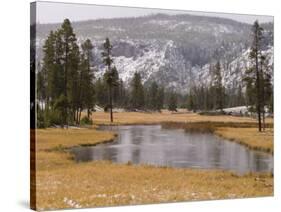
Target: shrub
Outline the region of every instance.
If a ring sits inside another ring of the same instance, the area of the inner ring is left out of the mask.
[[[48,113],[49,120],[49,124],[50,126],[55,125],[61,125],[63,122],[61,111],[54,109],[56,110],[50,110]]]
[[[92,119],[91,119],[86,116],[82,118],[80,122],[80,125],[92,125],[93,123]]]

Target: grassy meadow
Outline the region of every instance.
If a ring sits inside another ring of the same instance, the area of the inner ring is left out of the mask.
[[[215,116],[207,115],[200,115],[196,113],[188,112],[185,110],[179,110],[179,112],[171,112],[163,109],[161,113],[154,112],[148,113],[150,112],[118,112],[114,113],[114,124],[120,124],[124,125],[128,124],[154,124],[166,122],[178,122],[182,123],[191,122],[221,122],[242,123],[256,123],[256,120],[248,117],[243,117],[224,115]],[[96,124],[110,124],[109,114],[104,112],[94,112],[93,115],[93,122]],[[272,123],[274,121],[271,119],[267,119],[266,122]]]
[[[159,167],[145,165],[115,164],[108,161],[100,161],[76,163],[67,149],[78,145],[95,145],[100,143],[113,141],[116,135],[110,132],[96,130],[96,125],[109,124],[109,113],[95,112],[93,115],[94,127],[77,129],[37,129],[36,134],[36,181],[37,209],[42,210],[60,208],[72,208],[106,206],[182,201],[217,199],[250,197],[267,196],[273,195],[273,176],[269,174],[255,174],[251,173],[241,176],[225,171]],[[262,133],[258,133],[256,128],[254,128],[256,120],[250,118],[226,116],[202,116],[191,113],[173,113],[165,111],[161,113],[149,113],[127,112],[114,113],[114,124],[153,124],[162,123],[173,127],[171,123],[181,124],[181,127],[194,125],[215,126],[213,132],[223,137],[239,142],[248,146],[266,151],[273,152],[273,129],[268,129]],[[268,118],[267,123],[274,122]]]

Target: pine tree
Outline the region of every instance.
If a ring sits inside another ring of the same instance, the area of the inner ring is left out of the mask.
[[[119,91],[115,93],[117,93],[115,98],[117,103],[119,107],[123,107],[123,108],[127,107],[129,101],[128,98],[128,92],[125,87],[123,82],[121,78],[119,81],[119,82],[118,86],[116,90],[117,90]]]
[[[203,86],[200,86],[198,89],[198,96],[200,96],[200,98],[198,98],[198,101],[199,109],[202,110],[204,109],[204,105],[205,103],[204,99],[205,95],[205,91]]]
[[[246,104],[249,109],[250,112],[255,112],[255,104],[256,100],[255,95],[256,97],[256,91],[254,82],[254,78],[252,76],[253,70],[252,68],[248,68],[247,70],[246,68],[245,75],[246,75],[243,79],[244,83],[245,81],[246,89]]]
[[[246,72],[246,76],[244,80],[249,88],[252,88],[252,90],[249,89],[248,92],[251,91],[253,92],[247,94],[250,95],[255,95],[255,109],[257,113],[258,117],[258,130],[261,131],[262,129],[262,123],[261,116],[263,112],[264,108],[263,95],[264,91],[263,90],[263,76],[261,66],[262,59],[261,44],[263,38],[262,33],[263,29],[259,25],[258,21],[255,21],[252,30],[253,41],[249,57],[252,63],[252,65]],[[254,90],[253,88],[254,85]]]
[[[141,77],[139,73],[137,72],[136,71],[131,82],[131,91],[130,100],[132,108],[137,109],[143,109],[145,104],[144,95],[144,89],[141,81]]]
[[[40,62],[37,66],[36,83],[36,91],[37,99],[36,103],[37,111],[37,127],[42,128],[43,128],[47,127],[45,114],[44,112],[45,108],[46,92],[46,78],[45,73],[40,67]]]
[[[81,113],[82,109],[86,108],[87,110],[87,118],[89,119],[95,102],[93,101],[95,100],[94,95],[94,86],[93,82],[94,78],[94,73],[92,69],[91,68],[91,63],[93,55],[92,54],[93,45],[89,39],[87,39],[82,45],[81,66],[80,75],[79,102],[80,107],[79,112],[79,116],[77,110],[77,119],[78,123],[80,123]]]
[[[194,101],[194,96],[191,92],[188,96],[188,105],[187,103],[188,110],[196,112],[196,109]]]
[[[148,99],[147,104],[149,109],[152,110],[158,110],[158,86],[156,82],[154,80],[154,83],[153,81],[148,89]]]
[[[103,62],[107,67],[107,71],[104,76],[106,82],[108,86],[109,98],[110,117],[110,121],[113,122],[113,115],[112,106],[113,108],[112,101],[112,92],[115,81],[114,75],[116,74],[111,68],[111,66],[113,62],[112,56],[111,54],[112,46],[110,43],[109,37],[108,39],[107,37],[103,45],[104,49],[103,53],[102,51]],[[116,68],[115,67],[116,72],[117,72]]]
[[[38,63],[37,68],[36,84],[37,86],[37,98],[39,101],[39,105],[41,109],[45,109],[44,108],[43,104],[44,105],[46,101],[46,74],[45,70],[40,68],[40,63]]]
[[[215,103],[216,109],[220,109],[221,111],[223,110],[224,102],[224,89],[222,83],[221,68],[220,63],[218,60],[215,66],[214,73],[214,79],[213,84],[214,82],[215,96]]]
[[[245,101],[244,96],[242,91],[242,87],[241,84],[240,84],[237,89],[237,101],[236,105],[233,106],[241,106],[245,104]]]
[[[51,107],[52,107],[56,99],[59,98],[62,93],[64,93],[64,74],[63,59],[62,61],[63,55],[63,46],[62,39],[60,35],[59,29],[55,32],[54,32],[52,44],[51,48],[53,48],[54,54],[53,59],[51,56],[50,61],[52,65],[48,69],[48,87],[50,99],[50,103]]]
[[[69,115],[74,115],[79,102],[78,87],[78,79],[80,56],[79,48],[76,41],[76,38],[69,20],[66,18],[60,28],[56,32],[51,31],[45,42],[43,49],[44,54],[43,59],[42,73],[44,73],[44,82],[46,90],[45,98],[46,112],[51,120],[51,124],[54,123],[64,125],[68,125],[69,121],[75,120],[75,117]],[[54,114],[58,115],[59,113],[62,118],[54,117]]]
[[[104,76],[104,82],[105,82],[107,87],[110,92],[108,93],[111,93],[111,98],[109,95],[109,102],[111,102],[111,106],[109,105],[110,109],[113,104],[113,102],[116,102],[118,97],[118,93],[119,79],[119,75],[117,70],[115,66],[113,67],[112,67],[110,71],[105,72]]]
[[[158,87],[157,97],[157,101],[156,99],[157,103],[157,110],[160,111],[161,111],[162,108],[163,110],[164,104],[165,95],[165,91],[164,87],[160,87],[159,89]]]
[[[177,96],[175,92],[171,92],[169,95],[168,106],[168,110],[171,111],[177,111]]]
[[[42,62],[42,68],[40,71],[43,76],[38,76],[37,80],[43,80],[42,84],[44,87],[38,87],[38,92],[44,92],[45,94],[44,105],[44,113],[42,110],[42,117],[44,117],[44,124],[46,127],[52,124],[62,124],[59,119],[54,116],[56,110],[54,106],[56,100],[60,95],[62,91],[62,82],[63,74],[61,70],[62,69],[61,60],[60,62],[61,55],[59,51],[57,50],[59,45],[57,43],[58,37],[56,32],[50,31],[50,32],[43,46],[43,52],[44,54]],[[45,89],[45,92],[43,90],[41,89]]]
[[[55,64],[55,41],[56,37],[54,32],[52,31],[51,31],[44,43],[43,47],[43,51],[44,55],[43,58],[42,75],[42,80],[44,79],[44,83],[46,83],[46,95],[45,104],[47,104],[58,96],[58,89],[56,88],[57,84],[54,83],[55,79],[55,71],[56,73]],[[43,75],[45,76],[44,78]]]
[[[272,77],[271,66],[269,65],[269,61],[266,55],[264,54],[262,54],[260,58],[260,72],[261,78],[260,76],[261,86],[261,97],[262,107],[261,105],[262,110],[263,128],[264,131],[265,129],[265,112],[266,106],[267,106],[269,110],[267,111],[272,112],[273,106],[273,96]]]
[[[204,87],[204,101],[203,106],[204,104],[204,110],[206,111],[210,109],[211,108],[210,105],[210,98],[209,89],[206,85],[206,87]]]
[[[93,46],[88,38],[81,46],[81,53],[77,43],[76,36],[69,20],[65,19],[60,28],[58,28],[55,32],[51,31],[44,43],[43,50],[44,55],[42,62],[42,68],[38,74],[37,78],[38,82],[38,93],[41,102],[44,102],[44,116],[46,116],[45,122],[48,122],[48,125],[59,124],[63,127],[71,123],[79,124],[82,110],[87,109],[89,119],[90,112],[94,105],[94,89],[93,80],[94,76],[92,68],[91,70],[92,50]]]
[[[265,105],[268,105],[269,111],[271,113],[273,113],[273,89],[272,78],[272,74],[270,68],[272,68],[268,65],[268,61],[266,60],[265,68],[264,73],[264,97]]]
[[[63,101],[65,105],[63,109],[63,116],[64,124],[68,127],[69,121],[76,120],[75,112],[79,106],[79,94],[78,83],[80,56],[79,48],[77,44],[77,40],[70,22],[69,19],[65,19],[58,33],[58,34],[61,39],[61,46],[62,57],[61,57],[63,68],[63,73],[64,73],[63,77],[64,81],[63,86],[63,93],[65,100]]]
[[[107,87],[105,83],[102,78],[99,78],[95,83],[95,98],[97,102],[97,104],[104,107],[104,105],[105,107],[108,101],[108,98],[106,98],[108,95],[107,91],[106,93]]]

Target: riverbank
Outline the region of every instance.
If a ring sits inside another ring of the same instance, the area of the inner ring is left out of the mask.
[[[137,204],[199,200],[251,197],[265,196],[269,196],[273,195],[273,177],[269,174],[251,174],[240,176],[224,171],[169,168],[162,168],[142,165],[116,164],[104,161],[77,163],[73,160],[73,156],[65,149],[80,145],[94,145],[99,143],[112,141],[116,135],[110,132],[98,131],[94,129],[47,129],[37,130],[36,153],[37,205],[37,210],[43,210],[57,208],[72,208],[106,206],[130,204]]]
[[[266,130],[262,132],[258,132],[257,127],[257,123],[249,122],[200,122],[180,123],[182,122],[164,122],[161,127],[168,128],[183,129],[187,132],[208,133],[213,133],[223,138],[240,144],[245,146],[250,149],[266,152],[273,154],[274,150],[273,137],[274,136],[273,123],[268,123]]]
[[[273,154],[274,152],[274,144],[273,142],[274,132],[273,128],[268,128],[266,131],[262,132],[258,132],[256,128],[234,128],[224,127],[220,128],[217,128],[214,133],[228,140],[236,142],[249,148],[255,150],[267,152]]]

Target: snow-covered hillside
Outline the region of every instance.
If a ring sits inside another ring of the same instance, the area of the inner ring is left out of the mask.
[[[163,85],[167,88],[172,88],[178,91],[183,92],[187,91],[196,84],[207,85],[211,80],[210,65],[214,63],[214,53],[216,50],[222,63],[223,77],[224,84],[228,87],[235,87],[237,82],[241,81],[243,75],[248,65],[249,47],[251,43],[250,30],[251,32],[251,25],[237,22],[229,19],[187,15],[170,15],[158,14],[150,16],[133,18],[123,18],[77,22],[73,23],[74,31],[76,32],[78,43],[81,43],[89,37],[94,45],[94,55],[93,66],[97,70],[96,77],[101,77],[105,70],[101,57],[102,48],[102,44],[105,38],[109,37],[113,46],[114,65],[116,66],[120,76],[127,85],[135,72],[140,72],[144,83],[148,83],[155,81]],[[37,26],[37,51],[39,61],[42,57],[42,47],[49,31],[57,28],[60,24],[50,24],[40,25]],[[264,50],[268,55],[271,64],[273,64],[273,24],[265,24],[265,45]]]
[[[171,40],[165,41],[150,40],[149,42],[140,40],[135,40],[133,41],[122,41],[114,46],[113,52],[114,58],[113,57],[114,64],[117,68],[120,78],[126,83],[130,82],[132,77],[135,72],[140,72],[142,76],[143,82],[148,82],[155,81],[168,87],[187,90],[192,75],[190,72],[192,67],[188,61],[186,61],[184,57],[179,50],[174,41]],[[99,77],[103,75],[105,71],[104,65],[100,64],[98,68],[99,71],[95,74]],[[102,49],[98,50],[94,50],[96,58],[100,57]],[[123,55],[114,54],[116,50],[120,51],[120,47],[123,51]],[[124,56],[124,52],[131,52],[131,54],[125,54]]]
[[[230,61],[221,60],[222,68],[221,66],[222,72],[222,78],[224,86],[228,88],[237,88],[237,86],[242,83],[240,83],[245,75],[245,71],[251,66],[250,60],[249,59],[250,49],[248,48],[239,55],[234,60]],[[199,68],[195,71],[199,74],[195,75],[198,77],[195,79],[199,84],[204,85],[208,85],[211,83],[212,77],[211,65],[215,64],[213,63],[209,63],[211,64],[207,64],[201,68]],[[262,54],[266,55],[269,64],[269,68],[272,74],[272,80],[273,78],[273,55],[274,51],[273,46],[268,46],[266,50],[262,51]]]

